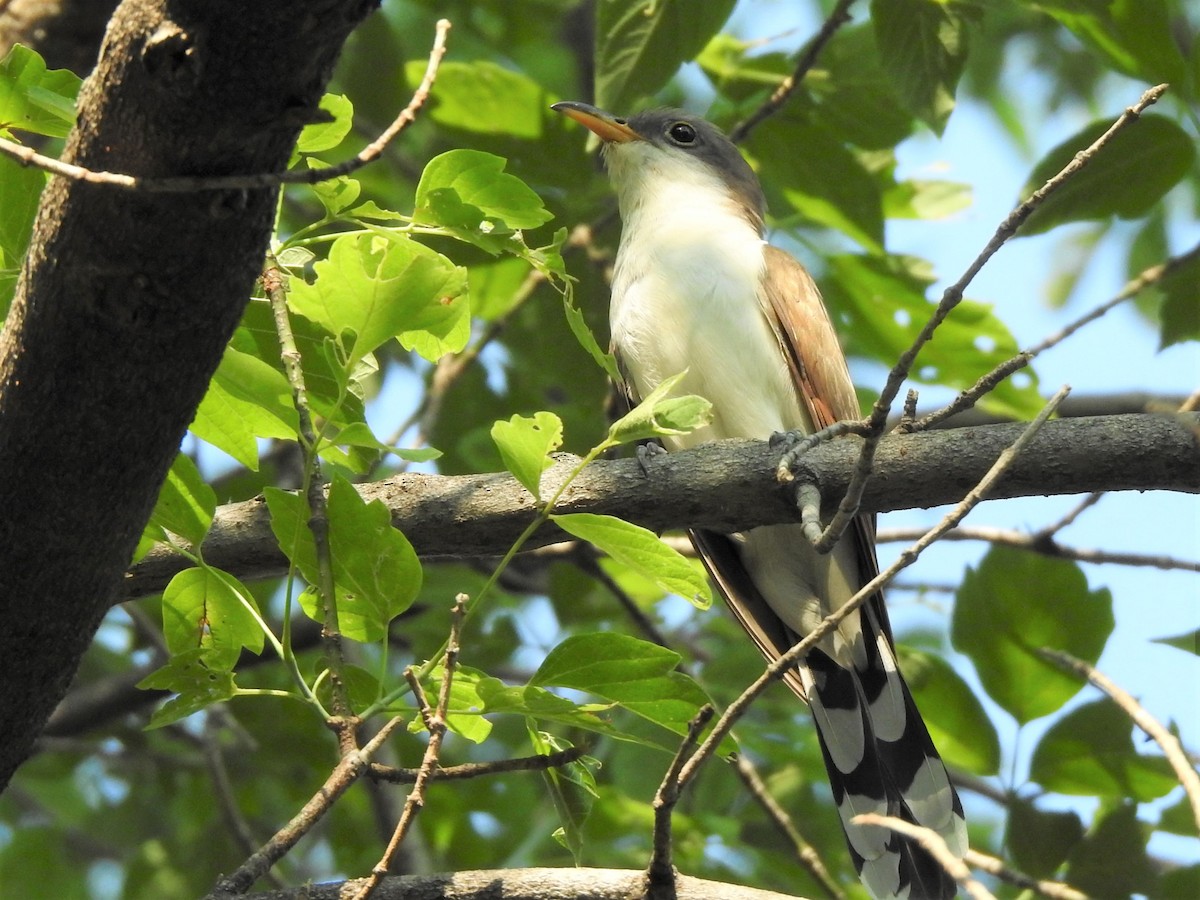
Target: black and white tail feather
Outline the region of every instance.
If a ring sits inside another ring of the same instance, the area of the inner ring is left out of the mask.
[[[960,857],[968,849],[965,821],[960,800],[898,668],[882,596],[877,594],[861,606],[851,668],[841,664],[820,648],[812,650],[799,667],[784,678],[785,682],[810,705],[832,791],[852,859],[862,881],[875,900],[948,900],[956,895],[956,884],[937,861],[913,840],[881,827],[854,824],[851,819],[866,812],[887,815],[934,830],[945,840],[952,853]],[[736,541],[725,535],[695,529],[691,535],[710,573],[737,618],[769,659],[776,659],[801,639],[775,616],[739,560]]]

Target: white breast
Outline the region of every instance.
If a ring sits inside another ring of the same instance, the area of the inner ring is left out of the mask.
[[[757,291],[764,264],[762,238],[732,204],[723,185],[700,167],[672,167],[670,179],[647,164],[627,167],[615,181],[622,200],[623,231],[614,276],[610,321],[614,345],[639,395],[644,396],[662,380],[688,369],[679,392],[703,395],[713,404],[714,416],[711,426],[670,442],[673,447],[683,447],[722,437],[766,438],[778,430],[810,427],[798,402],[785,359],[764,314]]]

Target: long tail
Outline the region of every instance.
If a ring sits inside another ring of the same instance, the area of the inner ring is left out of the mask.
[[[864,884],[875,899],[906,898],[910,900],[948,900],[956,895],[956,883],[928,853],[911,840],[881,827],[851,824],[852,817],[867,812],[893,816],[935,830],[960,857],[968,847],[962,806],[910,693],[899,672],[890,642],[872,615],[862,617],[866,664],[847,670],[818,649],[810,654],[799,672],[812,709],[833,794],[851,854]]]

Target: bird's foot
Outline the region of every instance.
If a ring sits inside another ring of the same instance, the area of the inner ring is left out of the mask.
[[[783,452],[777,467],[777,478],[780,482],[789,483],[795,479],[793,468],[801,456],[822,443],[849,433],[858,433],[861,429],[862,422],[851,421],[835,423],[817,432],[807,433],[800,431],[777,432],[769,438],[769,447]]]
[[[639,444],[636,449],[636,457],[642,472],[644,476],[649,477],[649,464],[651,459],[664,455],[668,452],[662,445],[655,441]]]

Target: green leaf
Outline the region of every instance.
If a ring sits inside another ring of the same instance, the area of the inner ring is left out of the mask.
[[[693,59],[726,22],[735,5],[734,0],[709,0],[701,4],[690,0],[600,0],[596,13],[595,95],[598,106],[619,114],[627,111],[635,99],[652,95],[665,85],[682,64]]]
[[[954,107],[956,86],[963,70],[967,51],[966,25],[961,15],[964,5],[943,0],[872,0],[870,8],[880,59],[902,101],[910,111],[940,135]]]
[[[685,734],[689,722],[708,700],[702,689],[690,678],[674,670],[680,659],[679,655],[656,645],[625,635],[610,633],[596,633],[569,637],[552,650],[530,681],[531,686],[554,686],[585,691],[619,704],[632,712],[677,734]]]
[[[1196,819],[1189,799],[1186,793],[1181,793],[1178,801],[1163,810],[1156,828],[1158,830],[1195,839],[1197,831]]]
[[[161,488],[150,520],[150,524],[180,536],[196,547],[200,546],[211,524],[217,503],[215,492],[203,479],[191,458],[181,453],[176,456]]]
[[[1159,896],[1166,898],[1192,898],[1200,896],[1200,863],[1171,869],[1161,875]]]
[[[1033,877],[1048,878],[1057,871],[1073,848],[1083,837],[1084,827],[1076,812],[1057,812],[1038,809],[1033,803],[1012,795],[1009,799],[1005,838],[1005,845],[1020,870]]]
[[[487,60],[469,62],[447,61],[440,66],[437,80],[428,109],[429,117],[437,124],[489,136],[504,135],[530,140],[542,139],[544,112],[550,102],[541,86],[527,76]],[[413,85],[419,83],[427,64],[424,60],[409,62],[405,68],[406,79]]]
[[[1124,898],[1136,894],[1152,897],[1166,897],[1157,891],[1157,875],[1146,854],[1146,834],[1137,818],[1135,804],[1125,804],[1107,813],[1074,848],[1070,855],[1065,881],[1088,895],[1106,898]]]
[[[586,322],[582,312],[572,301],[569,296],[564,296],[564,309],[571,332],[582,347],[603,370],[610,379],[619,382],[621,378],[614,355],[603,350]]]
[[[338,147],[353,127],[354,108],[350,100],[342,95],[326,93],[321,99],[319,108],[328,115],[328,121],[316,122],[303,127],[295,148],[298,153],[310,154],[323,152]]]
[[[1000,760],[1000,746],[997,732],[979,701],[964,680],[940,657],[899,645],[897,649],[902,671],[940,754],[949,765],[979,775],[998,774]]]
[[[298,432],[298,415],[294,407],[290,388],[282,373],[256,357],[228,347],[189,429],[197,436],[225,452],[252,470],[258,470],[258,438],[294,439]]]
[[[479,692],[479,685],[484,673],[464,667],[457,669],[451,684],[447,715],[447,727],[456,734],[478,744],[482,744],[492,733],[492,725],[482,714],[486,704]],[[439,697],[443,675],[439,673],[427,686],[427,693],[430,698]],[[425,730],[424,719],[418,714],[408,728],[413,733]]]
[[[339,628],[346,637],[361,642],[379,641],[386,635],[388,623],[411,605],[421,587],[422,569],[408,538],[392,526],[390,512],[380,500],[366,502],[343,476],[335,475],[328,496],[329,544],[336,595]],[[266,492],[274,530],[282,548],[294,560],[310,586],[319,583],[316,553],[307,525],[307,506],[296,496],[294,502],[281,497],[295,497],[280,491]],[[315,592],[308,592],[301,598],[306,614],[318,622],[324,619]]]
[[[66,69],[48,70],[42,58],[34,51],[22,45],[14,45],[0,63],[0,136],[12,139],[12,129],[53,137],[66,137],[75,122],[75,100],[82,82],[78,76]]]
[[[622,564],[626,565],[653,581],[666,592],[677,594],[686,599],[699,609],[707,609],[712,603],[711,589],[702,567],[698,566],[661,541],[654,533],[642,527],[611,516],[583,513],[550,516],[554,523],[571,535],[591,543]]]
[[[610,427],[607,439],[616,444],[624,444],[666,436],[686,434],[708,423],[711,419],[711,404],[703,398],[694,395],[672,398],[667,396],[683,378],[686,372],[665,379],[637,406]]]
[[[1160,310],[1161,334],[1160,350],[1184,341],[1200,341],[1200,287],[1200,255],[1193,254],[1190,258],[1167,273],[1157,285],[1157,289],[1164,296]]]
[[[658,747],[644,739],[621,732],[608,721],[597,714],[603,708],[594,704],[578,704],[542,688],[532,685],[522,687],[506,686],[498,678],[482,677],[478,681],[476,690],[484,705],[484,714],[497,714],[518,715],[541,722],[553,722],[623,740],[627,740]]]
[[[540,476],[552,464],[551,453],[562,445],[563,428],[561,420],[550,412],[538,412],[532,417],[513,416],[506,422],[501,420],[494,423],[491,430],[491,435],[507,468],[535,498],[540,500]]]
[[[917,179],[899,182],[884,194],[884,213],[887,218],[902,218],[932,220],[944,218],[968,208],[972,201],[972,186],[955,182]]]
[[[881,253],[883,242],[883,214],[880,190],[876,180],[855,155],[845,147],[841,139],[810,119],[769,121],[753,133],[750,148],[765,170],[771,173],[771,184],[778,188],[787,204],[804,218],[840,231],[872,253]],[[801,142],[805,152],[796,152]]]
[[[582,865],[583,838],[582,829],[597,795],[597,789],[594,774],[581,759],[566,766],[543,769],[543,775],[562,826],[554,834],[555,839],[572,854],[576,865]],[[531,742],[536,753],[548,754],[565,750],[574,746],[570,742],[545,732],[530,728]],[[599,765],[593,760],[593,765]]]
[[[1083,572],[1076,563],[1009,548],[993,546],[976,569],[969,568],[957,595],[952,624],[953,646],[970,657],[987,693],[1021,724],[1055,711],[1080,690],[1083,683],[1042,658],[1037,651],[1044,647],[1059,649],[1092,663],[1096,662],[1114,626],[1111,595],[1107,588],[1089,592]]]
[[[537,227],[553,217],[544,207],[539,196],[520,179],[504,172],[506,160],[493,154],[467,149],[455,149],[437,156],[426,165],[417,188],[415,218],[421,222],[468,229],[511,230]]]
[[[1021,237],[1040,234],[1066,222],[1106,220],[1113,216],[1123,219],[1132,219],[1145,215],[1170,189],[1187,175],[1195,159],[1195,142],[1177,123],[1161,115],[1145,114],[1120,132],[1080,171],[1073,175],[1032,212],[1018,232]],[[1021,192],[1021,198],[1026,198],[1067,165],[1077,153],[1089,146],[1112,125],[1111,121],[1098,121],[1089,125],[1048,152],[1035,167]]]
[[[1077,708],[1058,721],[1043,737],[1034,751],[1030,766],[1030,778],[1051,791],[1064,794],[1128,798],[1141,802],[1158,799],[1179,785],[1164,757],[1148,757],[1137,753],[1131,736],[1132,722],[1111,700],[1103,699]]]
[[[1192,632],[1184,633],[1171,637],[1155,639],[1156,643],[1168,645],[1191,653],[1200,656],[1200,627]]]
[[[179,694],[154,712],[145,729],[152,730],[178,721],[212,704],[230,699],[236,694],[233,672],[226,668],[211,668],[206,661],[210,656],[205,649],[197,647],[172,656],[168,663],[137,683],[139,689],[170,691]]]
[[[828,274],[821,287],[836,319],[841,321],[847,352],[868,357],[890,366],[908,348],[935,308],[924,295],[933,278],[924,260],[893,255],[883,256],[835,255],[827,258]],[[964,298],[939,328],[935,339],[921,350],[912,377],[921,382],[943,385],[959,390],[972,386],[978,378],[1020,351],[1015,338],[989,305]],[[1009,379],[983,398],[980,405],[997,414],[1023,419],[1032,418],[1044,405],[1029,367],[1022,371],[1031,376],[1028,383],[1019,387]]]
[[[435,460],[443,454],[435,448],[406,448],[389,445],[379,441],[365,422],[353,422],[342,429],[331,439],[334,444],[372,449],[384,454],[394,455],[403,461],[419,463]]]
[[[1048,13],[1065,26],[1086,45],[1104,58],[1109,65],[1134,78],[1151,84],[1167,82],[1175,86],[1185,83],[1186,65],[1178,44],[1172,34],[1172,14],[1164,0],[1108,0],[1104,2],[1081,2],[1077,0],[1038,0],[1037,8]]]
[[[257,610],[245,605],[253,602],[247,591],[236,592],[230,582],[233,578],[212,568],[190,568],[177,573],[164,591],[162,601],[164,637],[169,651],[175,654],[197,649],[203,651],[202,662],[214,669],[232,669],[243,647],[256,653],[262,651],[264,636],[255,614]]]
[[[345,175],[330,179],[318,181],[308,186],[325,210],[327,218],[345,218],[353,214],[346,211],[355,204],[361,194],[362,186],[358,180]],[[309,170],[320,170],[329,167],[321,161],[310,157],[305,160]]]
[[[336,335],[348,331],[354,334],[347,347],[350,362],[359,361],[394,336],[410,346],[422,332],[429,334],[441,352],[428,358],[435,361],[443,352],[455,352],[465,346],[467,335],[461,328],[469,313],[466,301],[467,271],[451,263],[447,258],[398,233],[374,235],[344,235],[333,242],[328,259],[315,264],[316,280],[312,286],[294,279],[289,297],[290,306]]]

